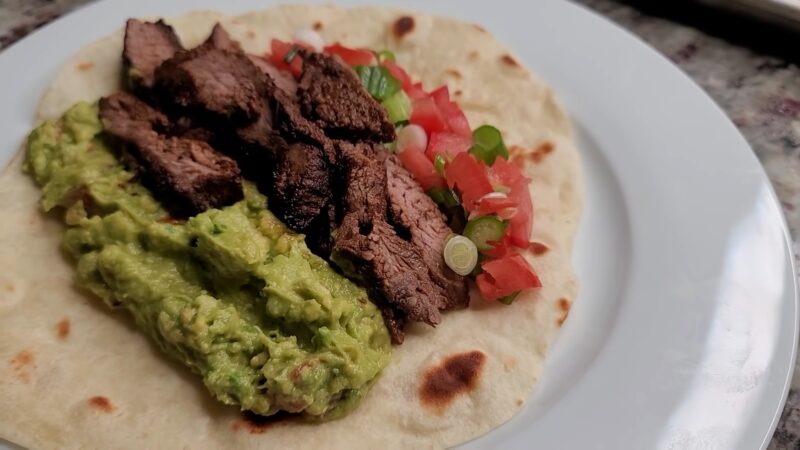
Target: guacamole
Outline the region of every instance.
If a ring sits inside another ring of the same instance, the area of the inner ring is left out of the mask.
[[[207,388],[219,400],[265,416],[281,410],[301,413],[310,418],[337,418],[355,407],[390,359],[390,339],[379,310],[369,301],[364,291],[340,275],[307,249],[302,235],[293,234],[266,209],[267,201],[251,183],[244,182],[244,200],[225,208],[209,210],[185,221],[175,220],[120,162],[104,136],[96,104],[78,103],[59,120],[41,124],[29,135],[25,169],[42,188],[41,208],[46,212],[62,206],[67,227],[63,243],[65,250],[77,260],[77,284],[99,296],[107,305],[127,309],[141,329],[151,336],[163,350],[201,375]]]

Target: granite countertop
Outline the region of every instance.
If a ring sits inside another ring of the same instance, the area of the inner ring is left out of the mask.
[[[608,0],[578,0],[633,32],[668,57],[708,92],[725,111],[747,139],[764,166],[782,203],[794,239],[794,251],[797,258],[800,227],[800,116],[800,68],[796,65],[775,57],[765,55],[711,36],[697,29],[645,14],[634,8]],[[93,0],[0,0],[0,50],[39,27],[67,12]],[[796,370],[788,400],[769,449],[800,448],[800,371]]]

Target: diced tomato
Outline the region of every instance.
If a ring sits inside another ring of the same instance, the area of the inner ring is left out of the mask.
[[[470,125],[462,109],[454,102],[450,102],[450,104],[444,109],[442,111],[445,116],[450,129],[455,133],[470,139],[471,141],[472,133]]]
[[[498,259],[506,257],[512,253],[512,247],[510,241],[510,234],[509,236],[510,229],[508,226],[502,238],[498,241],[493,241],[487,242],[493,247],[490,249],[481,251],[481,253],[491,259]]]
[[[436,171],[432,162],[425,156],[423,152],[412,148],[404,149],[398,153],[398,157],[404,166],[414,177],[424,190],[427,190],[436,187],[444,187],[444,181]]]
[[[435,132],[446,131],[448,127],[445,119],[442,115],[432,97],[424,97],[412,100],[412,110],[410,118],[410,122],[421,126],[425,129],[429,136]]]
[[[412,99],[418,99],[425,98],[429,96],[424,90],[423,86],[421,82],[418,82],[413,84],[407,88],[403,88],[407,95]]]
[[[486,300],[496,300],[503,297],[501,289],[496,285],[491,277],[484,273],[481,273],[476,276],[475,282],[482,297]]]
[[[494,300],[524,289],[542,287],[541,281],[525,259],[520,254],[514,254],[503,258],[487,261],[482,264],[483,273],[479,274],[476,279],[476,283],[483,297],[488,300]]]
[[[447,85],[443,85],[431,92],[430,95],[434,100],[441,110],[442,107],[450,103],[450,98],[449,89]]]
[[[393,77],[398,80],[401,84],[402,89],[406,91],[412,87],[412,82],[410,77],[407,72],[398,65],[393,61],[386,59],[382,64]]]
[[[530,237],[533,223],[533,207],[529,190],[529,185],[530,181],[521,171],[519,167],[509,162],[502,158],[497,158],[493,166],[491,167],[492,177],[495,181],[511,189],[507,196],[517,203],[517,212],[510,222],[510,242],[515,246],[521,248],[526,248],[529,244]]]
[[[375,63],[375,56],[372,51],[365,49],[353,49],[343,46],[337,42],[332,45],[324,47],[324,52],[330,54],[337,55],[347,64],[351,66],[364,65],[371,65]]]
[[[436,155],[442,155],[451,158],[458,154],[468,150],[472,143],[471,138],[469,139],[451,132],[440,132],[431,133],[428,143],[426,154],[433,161]]]
[[[465,115],[458,104],[450,100],[449,90],[447,86],[443,85],[430,93],[433,98],[439,110],[444,117],[450,131],[460,135],[471,139],[472,131]]]
[[[477,213],[481,215],[496,214],[509,208],[515,208],[519,205],[517,201],[507,196],[491,196],[487,197],[485,196],[480,201],[476,210]]]
[[[445,167],[445,176],[448,184],[451,188],[456,187],[460,193],[463,205],[467,211],[472,211],[475,207],[478,200],[485,195],[493,191],[493,189],[488,177],[486,166],[477,160],[474,156],[469,153],[464,152],[456,155],[454,159]]]
[[[271,44],[271,52],[268,58],[273,65],[279,69],[291,72],[294,77],[297,78],[301,75],[303,64],[302,58],[298,55],[292,58],[291,62],[287,64],[285,61],[286,56],[289,52],[298,47],[299,45],[282,41],[278,39],[272,39]]]
[[[530,180],[524,175],[519,167],[502,158],[497,158],[491,168],[492,178],[498,183],[512,189],[516,187],[528,184]]]
[[[518,202],[517,211],[513,218],[510,221],[509,230],[510,228],[510,239],[512,244],[517,247],[522,248],[528,247],[532,229],[533,221],[533,207],[530,194],[526,186],[522,189],[513,189],[509,196]]]

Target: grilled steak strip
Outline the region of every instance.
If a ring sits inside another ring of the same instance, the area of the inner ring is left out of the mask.
[[[279,155],[275,165],[272,185],[268,197],[270,201],[270,207],[281,212],[281,219],[292,229],[305,232],[321,214],[331,199],[328,165],[321,150],[317,147],[301,143],[296,143],[291,145],[287,151]]]
[[[465,278],[452,271],[444,262],[443,251],[445,240],[452,232],[446,221],[445,217],[431,198],[427,195],[395,156],[387,156],[385,165],[387,173],[387,186],[390,220],[396,227],[400,227],[410,235],[410,242],[420,250],[431,278],[440,290],[446,302],[439,308],[444,310],[467,306],[469,302],[468,287]]]
[[[263,107],[267,87],[263,74],[244,54],[220,49],[209,45],[204,45],[191,50],[181,52],[161,64],[155,71],[155,86],[162,100],[169,102],[176,112],[196,117],[199,122],[211,125],[246,126],[257,119]]]
[[[298,99],[303,115],[315,122],[330,137],[346,139],[351,141],[364,140],[379,142],[389,142],[395,140],[395,130],[384,108],[370,96],[353,70],[336,57],[320,53],[302,52],[303,62],[303,70],[298,87]]]
[[[392,226],[387,221],[386,163],[369,144],[353,144],[342,143],[340,147],[341,159],[346,166],[345,181],[347,188],[344,205],[345,213],[342,223],[336,233],[333,250],[339,260],[344,259],[359,272],[375,295],[379,295],[403,313],[408,319],[434,325],[440,322],[439,306],[447,303],[431,280],[423,257],[415,246],[399,237]]]
[[[217,23],[212,29],[211,33],[202,46],[210,46],[222,50],[241,53],[242,51],[241,45],[231,37],[221,24]]]
[[[132,95],[120,92],[100,100],[100,114],[106,130],[112,135],[126,144],[127,161],[135,160],[135,168],[147,185],[167,200],[165,203],[176,216],[192,215],[208,209],[229,205],[243,198],[240,173],[237,164],[231,159],[214,151],[207,143],[192,139],[165,136],[159,130],[169,124],[165,116]]]
[[[260,69],[266,76],[272,80],[276,87],[280,89],[292,98],[296,95],[297,87],[297,82],[291,75],[279,69],[264,58],[260,56],[248,54],[248,57],[254,65]]]
[[[155,69],[163,62],[183,50],[183,46],[171,26],[160,20],[156,22],[145,22],[135,19],[129,19],[126,23],[123,52],[123,65],[126,85],[131,89],[138,92],[149,89],[153,86]]]

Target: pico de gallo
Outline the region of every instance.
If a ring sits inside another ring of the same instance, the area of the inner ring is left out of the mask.
[[[414,82],[407,72],[397,63],[392,52],[346,47],[338,43],[324,46],[320,37],[302,35],[289,42],[273,39],[268,59],[277,67],[288,71],[298,78],[302,72],[302,59],[296,55],[301,48],[337,55],[355,70],[369,94],[384,106],[390,119],[397,128],[397,141],[387,145],[426,192],[448,217],[453,232],[444,247],[444,260],[458,274],[472,276],[483,299],[511,304],[522,290],[541,287],[541,280],[518,250],[528,248],[533,221],[533,207],[529,192],[530,179],[525,176],[519,167],[509,161],[509,152],[498,129],[490,124],[472,129],[461,107],[451,99],[448,87],[444,85],[427,92],[421,82]]]

